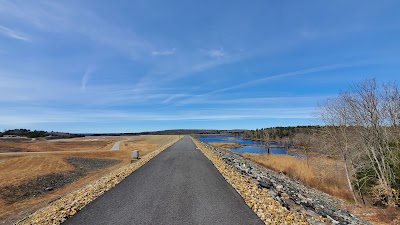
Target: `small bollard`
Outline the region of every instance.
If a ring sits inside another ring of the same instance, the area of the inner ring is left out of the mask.
[[[139,159],[139,154],[138,150],[132,150],[131,153],[131,164],[134,160],[135,161]]]

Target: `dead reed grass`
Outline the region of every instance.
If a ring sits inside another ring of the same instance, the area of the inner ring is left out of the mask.
[[[309,186],[317,189],[329,194],[346,200],[351,201],[352,197],[345,178],[345,173],[342,162],[322,156],[311,156],[308,160],[287,155],[267,154],[255,154],[245,153],[241,155],[248,159],[275,171],[284,173],[284,174]]]
[[[218,142],[217,142],[215,142],[211,143],[211,144],[216,147],[225,149],[229,150],[231,148],[239,148],[243,147],[242,145],[235,143]]]

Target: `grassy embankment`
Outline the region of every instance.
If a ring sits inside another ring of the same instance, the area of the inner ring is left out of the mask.
[[[289,155],[263,154],[256,154],[244,153],[242,156],[277,172],[281,172],[294,179],[298,180],[307,185],[337,197],[348,200],[352,198],[351,192],[348,190],[348,186],[345,177],[345,172],[342,165],[342,162],[322,156],[313,156],[307,160],[306,159],[298,158]]]
[[[345,177],[345,173],[342,162],[320,155],[313,154],[308,160],[301,158],[297,158],[289,155],[267,154],[261,154],[243,153],[242,156],[248,159],[275,171],[281,172],[294,179],[298,180],[307,185],[337,197],[347,200],[351,200],[352,196],[347,184]],[[232,148],[232,143],[210,143],[215,146],[226,149]]]

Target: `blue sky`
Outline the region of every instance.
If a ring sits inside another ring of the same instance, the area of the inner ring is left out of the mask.
[[[130,132],[185,128],[213,129],[258,128],[276,126],[319,124],[313,113],[318,103],[350,87],[353,83],[369,78],[375,78],[380,81],[398,80],[400,69],[400,1],[245,1],[155,1],[151,0],[133,1],[0,1],[0,129],[23,128],[77,132]]]

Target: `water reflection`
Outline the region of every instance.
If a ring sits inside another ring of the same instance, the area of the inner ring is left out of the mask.
[[[239,148],[230,148],[231,152],[242,153],[258,153],[258,154],[267,152],[267,150],[263,141],[257,141],[231,136],[203,136],[198,139],[200,140],[207,143],[219,142],[228,143],[237,143],[243,145],[243,147]],[[282,154],[297,155],[297,154],[289,152],[287,152],[287,149],[283,148],[278,148],[276,147],[280,145],[280,143],[275,141],[271,141],[270,144],[270,153],[275,154]]]

